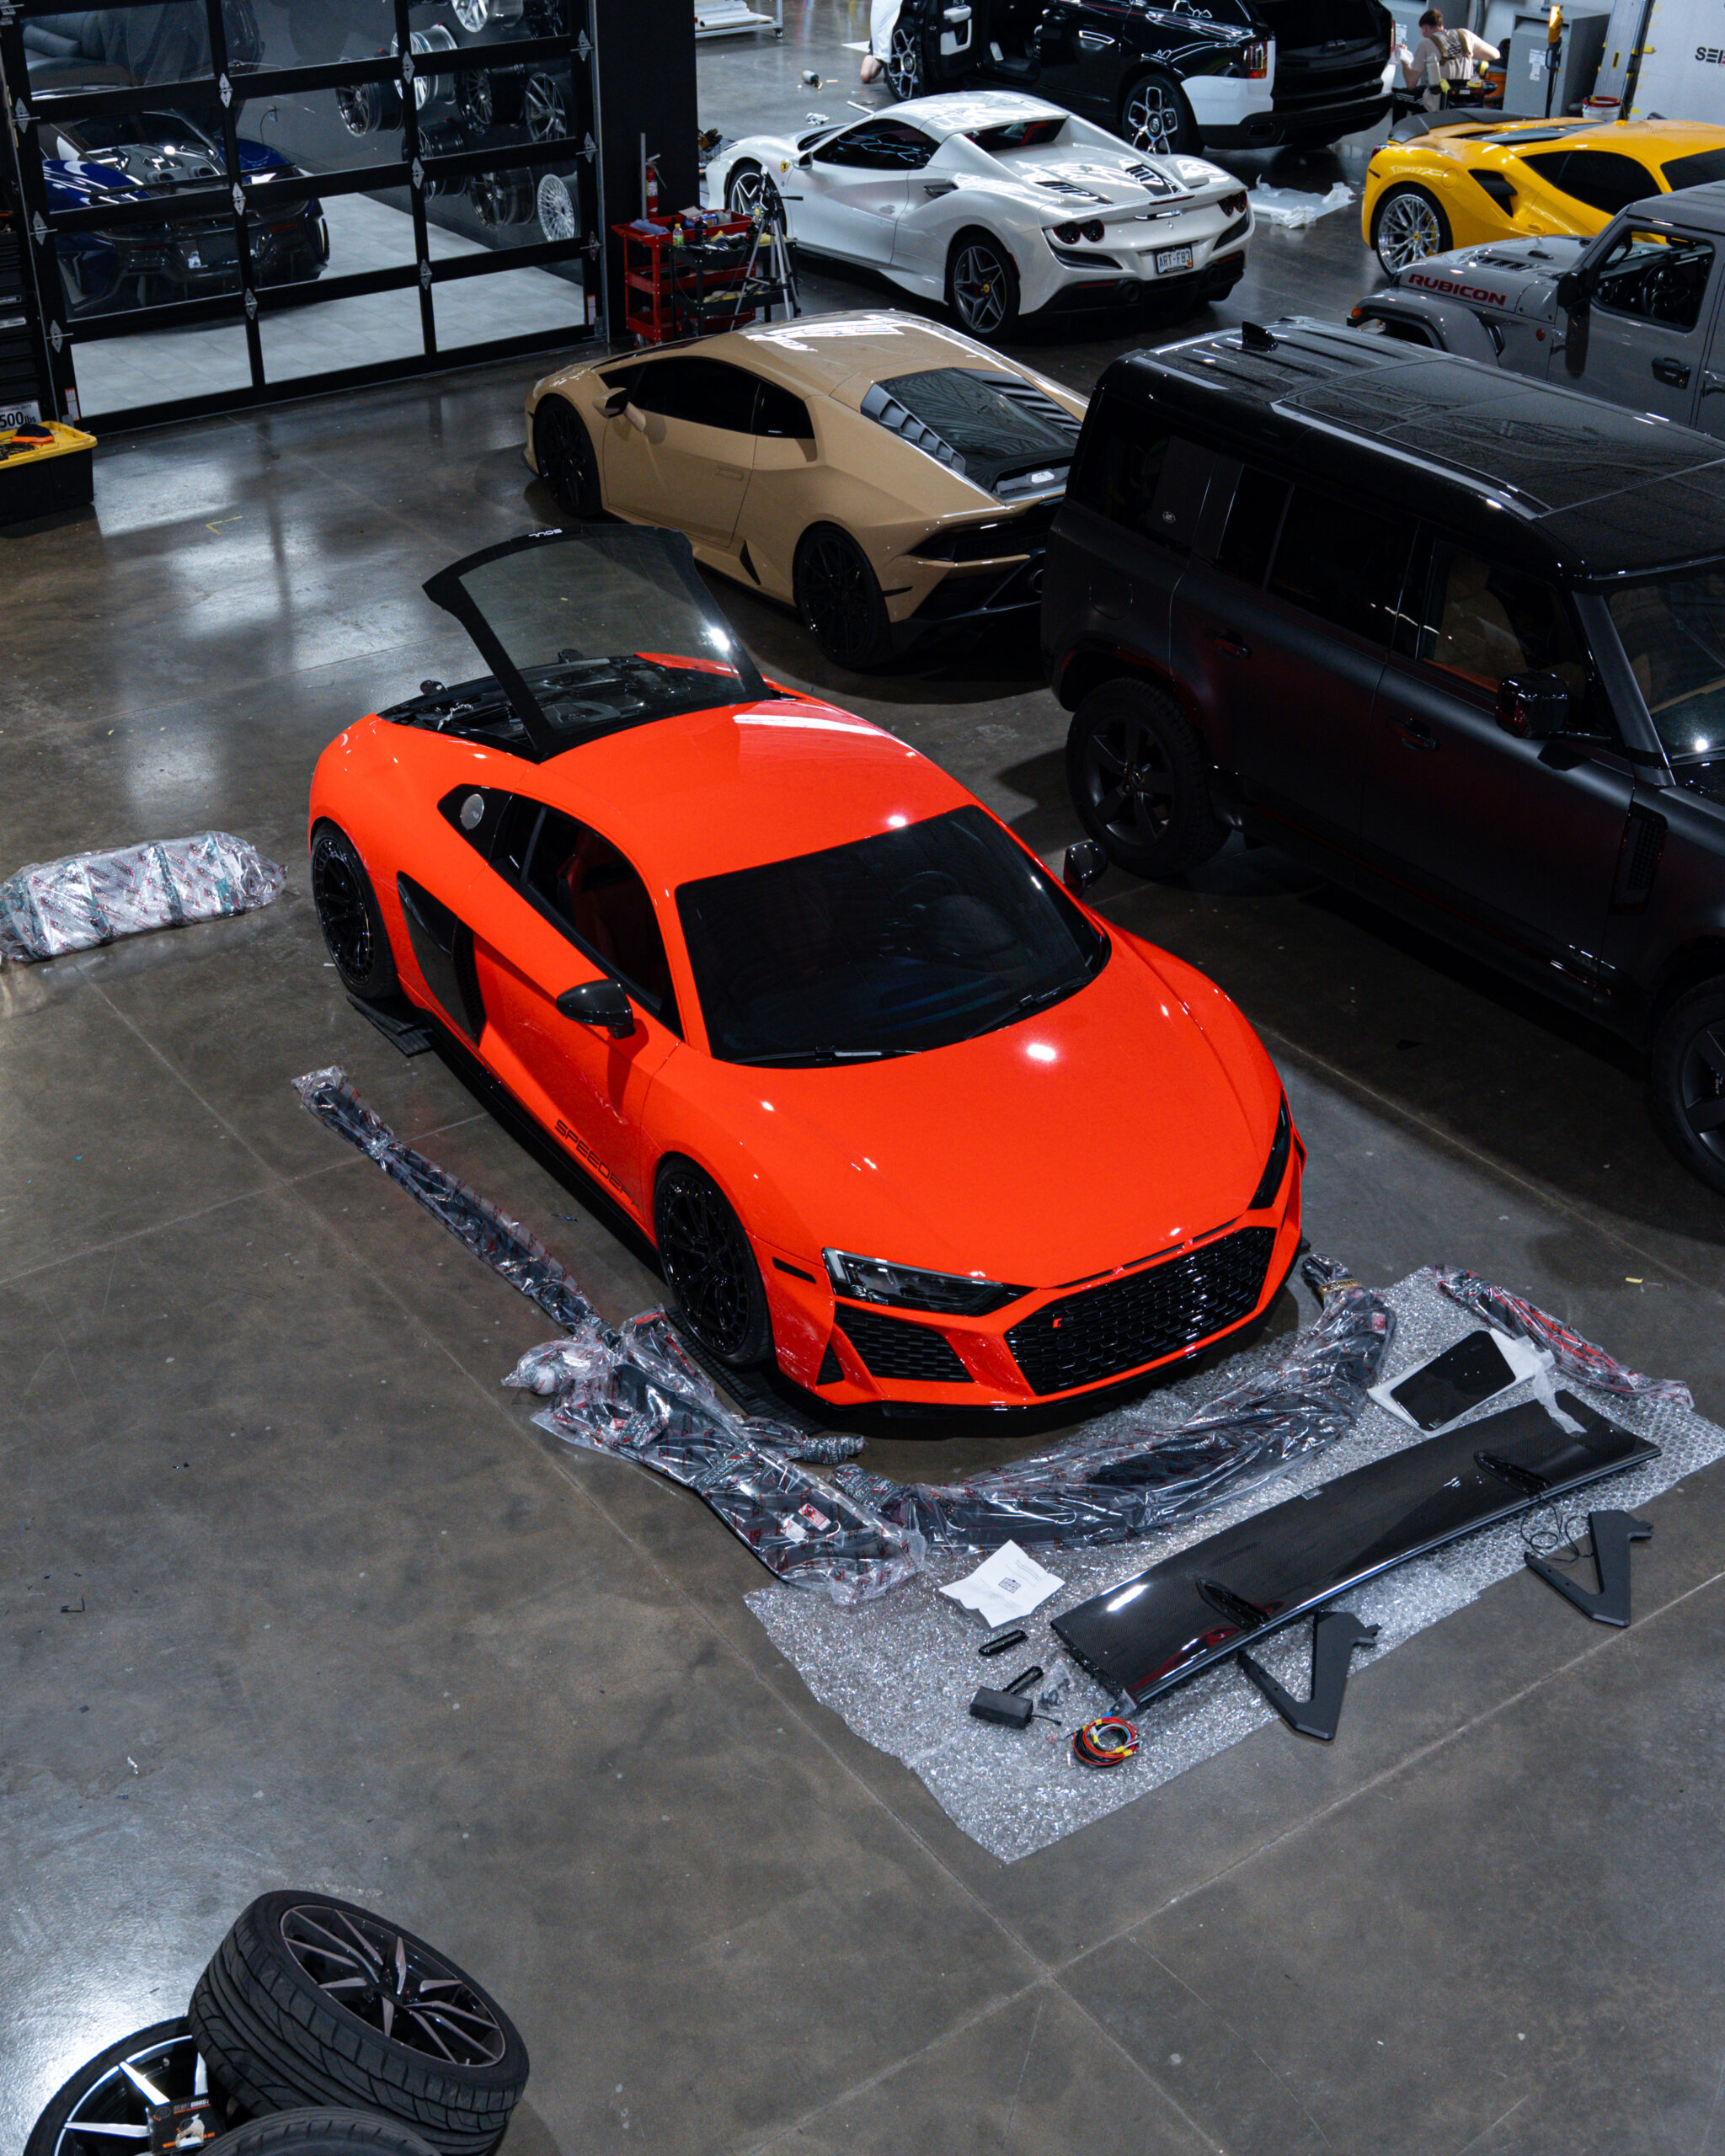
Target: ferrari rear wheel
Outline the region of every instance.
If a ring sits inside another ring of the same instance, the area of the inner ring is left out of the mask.
[[[759,214],[766,224],[777,223],[782,230],[786,226],[782,200],[774,180],[758,164],[747,161],[738,165],[728,178],[725,192],[727,206],[736,215],[752,217]]]
[[[1116,680],[1105,683],[1081,700],[1071,723],[1066,751],[1068,785],[1084,827],[1118,865],[1146,879],[1171,878],[1203,863],[1220,850],[1229,833],[1210,804],[1203,750],[1194,728],[1169,697],[1140,680]]]
[[[659,1174],[654,1202],[655,1238],[662,1268],[681,1319],[702,1348],[729,1367],[741,1369],[763,1362],[772,1348],[770,1316],[760,1273],[745,1232],[734,1211],[711,1178],[691,1161],[677,1159],[666,1164]]]
[[[1018,323],[1020,299],[1017,275],[1005,247],[988,233],[979,230],[962,233],[954,243],[948,266],[947,302],[965,332],[984,342],[996,342],[1009,335]]]
[[[397,991],[398,983],[387,937],[371,881],[353,842],[333,823],[321,820],[313,832],[311,851],[312,895],[327,948],[345,988],[363,1001],[378,1001]]]
[[[1121,131],[1125,140],[1136,148],[1153,155],[1171,154],[1198,149],[1198,131],[1188,105],[1176,83],[1166,77],[1152,73],[1143,76],[1130,85],[1123,99]]]
[[[599,516],[603,506],[597,462],[585,424],[565,399],[553,392],[542,398],[534,414],[533,446],[538,472],[562,509],[579,520]]]
[[[1372,244],[1383,269],[1391,275],[1432,256],[1449,252],[1452,243],[1450,226],[1439,204],[1425,189],[1412,185],[1398,185],[1387,189],[1376,205],[1372,221]]]
[[[831,524],[812,526],[798,544],[793,568],[793,588],[798,611],[824,654],[836,664],[855,671],[883,664],[892,654],[891,627],[878,579],[860,547],[845,532]]]

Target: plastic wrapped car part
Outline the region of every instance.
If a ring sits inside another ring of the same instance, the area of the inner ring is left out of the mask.
[[[1555,1317],[1511,1291],[1489,1283],[1462,1267],[1434,1267],[1429,1273],[1445,1295],[1501,1331],[1549,1351],[1561,1375],[1612,1395],[1667,1403],[1689,1413],[1695,1412],[1690,1390],[1681,1381],[1652,1378],[1630,1369]]]
[[[777,1421],[734,1414],[682,1348],[663,1311],[649,1312],[620,1330],[606,1325],[562,1266],[526,1228],[397,1137],[357,1096],[338,1066],[293,1081],[306,1109],[371,1159],[474,1253],[548,1315],[569,1337],[528,1351],[505,1383],[556,1400],[535,1419],[567,1441],[638,1461],[694,1490],[781,1580],[822,1592],[843,1606],[861,1602],[901,1583],[921,1568],[924,1546],[916,1534],[891,1526],[798,1465],[792,1454],[821,1441]],[[841,1454],[855,1449],[857,1440],[832,1439]]]
[[[622,1331],[623,1355],[602,1375],[595,1372],[566,1388],[535,1421],[571,1444],[636,1461],[694,1491],[782,1581],[825,1593],[840,1606],[852,1606],[900,1584],[921,1569],[924,1550],[920,1535],[888,1524],[856,1499],[814,1476],[792,1459],[785,1447],[806,1440],[784,1426],[731,1414],[682,1347],[662,1310],[634,1318]]]
[[[1006,1541],[1077,1547],[1122,1541],[1198,1514],[1279,1472],[1297,1458],[1327,1449],[1354,1426],[1377,1375],[1395,1324],[1389,1307],[1330,1260],[1311,1254],[1302,1263],[1303,1278],[1322,1299],[1321,1315],[1279,1364],[1223,1390],[1185,1422],[1168,1428],[1119,1421],[994,1472],[949,1486],[900,1485],[856,1468],[841,1468],[836,1480],[889,1523],[919,1533],[932,1548],[989,1550]]]
[[[248,843],[225,832],[210,831],[179,840],[157,841],[26,866],[0,884],[0,959],[43,960],[142,931],[235,915],[270,904],[285,887],[285,872]]]

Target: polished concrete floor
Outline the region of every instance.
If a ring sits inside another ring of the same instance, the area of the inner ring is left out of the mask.
[[[1717,2151],[1725,2138],[1723,1476],[1701,1474],[1651,1506],[1628,1633],[1590,1627],[1524,1577],[1357,1674],[1333,1747],[1265,1732],[1085,1833],[1004,1868],[953,1830],[917,1780],[814,1703],[744,1607],[756,1565],[693,1499],[614,1463],[555,1454],[499,1380],[544,1321],[296,1105],[291,1078],[337,1060],[394,1125],[542,1231],[614,1317],[654,1299],[654,1276],[496,1124],[435,1056],[403,1061],[336,992],[305,891],[303,811],[312,761],[341,726],[453,661],[419,581],[453,557],[548,515],[519,460],[523,370],[503,368],[104,444],[93,514],[0,541],[0,869],[77,849],[224,825],[289,863],[289,894],[263,913],[0,977],[0,2141],[14,2148],[51,2087],[120,2031],[174,2012],[238,1907],[266,1886],[302,1883],[373,1902],[450,1948],[510,2006],[535,2061],[508,2156],[612,2150],[1397,2156]],[[1725,1204],[1683,1178],[1652,1137],[1633,1062],[1579,1028],[1327,891],[1273,852],[1228,853],[1181,887],[1099,886],[1105,910],[1206,969],[1243,1004],[1281,1065],[1309,1147],[1308,1232],[1373,1282],[1448,1259],[1521,1288],[1643,1369],[1689,1377],[1704,1412],[1725,1417]],[[791,621],[728,594],[736,623],[771,670],[885,723],[954,771],[1050,856],[1075,833],[1060,776],[1064,721],[1024,651],[993,651],[868,681],[830,675]],[[1228,313],[1343,310],[1369,268],[1345,215],[1296,238],[1265,234]],[[873,1465],[953,1470],[1012,1444],[870,1441]],[[1087,382],[1134,329],[1101,344],[1035,345],[1039,361]]]

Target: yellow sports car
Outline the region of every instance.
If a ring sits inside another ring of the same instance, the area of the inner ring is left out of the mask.
[[[1647,197],[1725,178],[1725,128],[1701,123],[1657,120],[1607,122],[1464,120],[1427,121],[1417,116],[1402,122],[1370,160],[1362,207],[1362,232],[1386,270],[1394,274],[1427,257],[1505,237],[1597,233],[1621,210]]]
[[[681,529],[702,565],[797,610],[829,659],[851,670],[877,666],[936,630],[980,629],[1037,611],[1046,533],[1064,494],[1087,401],[959,333],[893,310],[798,318],[562,369],[536,383],[527,402],[527,458],[566,512]]]

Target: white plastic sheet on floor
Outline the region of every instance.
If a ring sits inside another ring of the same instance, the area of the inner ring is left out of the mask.
[[[1323,195],[1259,184],[1251,189],[1250,202],[1256,221],[1295,232],[1306,228],[1324,216],[1348,206],[1356,198],[1354,191],[1345,182],[1338,181]]]
[[[1025,1856],[1133,1801],[1277,1719],[1263,1699],[1231,1663],[1198,1678],[1134,1716],[1143,1741],[1140,1755],[1120,1768],[1098,1773],[1071,1758],[1071,1730],[1117,1703],[1078,1670],[1060,1706],[1060,1726],[1039,1719],[1021,1732],[970,1718],[967,1702],[980,1685],[998,1685],[1033,1661],[1055,1676],[1065,1653],[1049,1626],[1054,1618],[1176,1551],[1314,1486],[1422,1439],[1421,1433],[1371,1403],[1352,1431],[1325,1452],[1296,1460],[1284,1476],[1192,1522],[1107,1549],[1063,1550],[1050,1561],[1065,1583],[1027,1623],[1030,1640],[997,1664],[978,1658],[982,1623],[937,1591],[975,1566],[969,1553],[932,1554],[926,1573],[864,1609],[844,1612],[777,1585],[749,1594],[748,1604],[814,1694],[868,1742],[909,1765],[961,1829],[1007,1862]],[[1397,1569],[1332,1604],[1381,1628],[1375,1646],[1354,1656],[1355,1681],[1380,1657],[1524,1567],[1523,1521],[1485,1530]],[[1587,1384],[1566,1370],[1560,1380],[1602,1413],[1662,1447],[1659,1458],[1604,1481],[1533,1518],[1546,1533],[1584,1529],[1589,1506],[1632,1510],[1725,1453],[1725,1431],[1694,1413],[1680,1385],[1624,1396]],[[1382,1292],[1398,1319],[1385,1369],[1391,1382],[1477,1326],[1480,1313],[1445,1293],[1427,1269]],[[1178,1423],[1212,1392],[1242,1381],[1254,1357],[1268,1367],[1286,1348],[1264,1344],[1125,1412],[1136,1419]],[[1297,1624],[1253,1652],[1295,1697],[1310,1691],[1310,1625]],[[1538,1395],[1530,1380],[1479,1410],[1489,1415]],[[1338,1743],[1371,1703],[1354,1694],[1343,1714]],[[1591,1564],[1583,1560],[1578,1577],[1591,1588]]]

